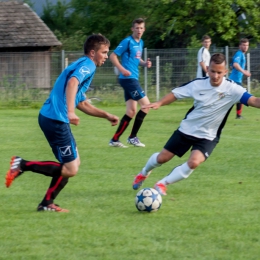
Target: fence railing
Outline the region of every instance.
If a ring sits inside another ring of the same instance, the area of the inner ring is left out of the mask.
[[[56,79],[65,67],[83,55],[83,52],[70,52],[63,51],[59,52],[48,52],[0,53],[0,102],[14,99],[26,102],[37,101],[44,101],[48,95],[54,84]],[[151,101],[158,99],[167,93],[174,87],[191,80],[196,77],[197,63],[197,55],[198,49],[145,49],[145,55],[152,60],[152,66],[150,69],[140,68],[140,81]],[[102,67],[98,67],[88,95],[93,97],[97,97],[103,101],[108,102],[115,102],[119,101],[123,102],[123,93],[121,88],[118,83],[112,63],[108,60]],[[260,48],[251,48],[249,51],[250,54],[248,62],[252,76],[248,81],[244,77],[244,85],[250,84],[251,89],[257,86],[260,79]],[[210,50],[211,54],[218,52],[225,53],[229,64],[234,54],[238,48],[230,48],[226,47],[220,48],[215,47]]]

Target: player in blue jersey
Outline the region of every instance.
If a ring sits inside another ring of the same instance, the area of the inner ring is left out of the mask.
[[[128,143],[137,147],[144,147],[145,145],[141,143],[137,135],[145,117],[148,113],[148,109],[140,109],[137,114],[137,103],[142,106],[150,103],[148,98],[145,94],[138,80],[139,78],[139,66],[150,68],[152,64],[149,58],[147,61],[142,60],[143,42],[141,38],[145,30],[145,21],[141,17],[132,21],[132,35],[122,40],[115,50],[110,56],[110,59],[113,64],[120,72],[119,78],[119,82],[124,91],[124,96],[126,104],[126,113],[122,118],[116,132],[108,144],[113,147],[118,147],[127,148],[124,144],[119,141],[120,136],[123,134],[133,117],[136,115],[132,130],[127,140]],[[121,63],[120,63],[117,56],[121,56]]]
[[[68,178],[76,175],[78,171],[80,163],[80,159],[75,140],[71,131],[70,124],[78,125],[80,120],[75,111],[76,108],[88,115],[107,119],[113,125],[117,125],[120,119],[116,116],[92,106],[87,100],[85,93],[88,89],[94,76],[97,67],[103,65],[108,57],[110,42],[103,35],[97,34],[93,34],[87,38],[84,44],[84,56],[68,66],[60,75],[56,81],[48,99],[44,103],[40,111],[38,121],[41,128],[58,162],[52,161],[27,161],[18,156],[13,156],[11,159],[10,168],[6,175],[6,187],[10,187],[14,179],[21,175],[26,171],[30,171],[48,176],[52,178],[50,185],[42,201],[37,208],[38,211],[45,211],[68,212],[68,210],[61,208],[53,201],[68,182]]]
[[[153,169],[160,166],[165,163],[169,162],[176,155],[180,158],[190,150],[190,155],[187,161],[176,167],[166,176],[157,182],[154,187],[161,195],[166,195],[167,186],[169,185],[188,178],[195,169],[209,157],[219,141],[221,133],[234,104],[240,102],[245,105],[260,108],[260,98],[254,97],[243,88],[231,80],[224,78],[227,72],[226,65],[226,58],[222,53],[217,53],[212,55],[208,69],[208,73],[209,77],[199,78],[175,88],[167,95],[157,102],[145,106],[145,108],[157,109],[163,106],[184,98],[192,98],[194,102],[192,107],[187,113],[181,122],[179,128],[174,132],[165,145],[161,152],[153,154],[148,160],[146,164],[142,169],[140,173],[136,175],[133,184],[133,189],[138,189],[149,175]]]
[[[245,54],[248,50],[249,46],[249,40],[246,38],[242,38],[240,41],[239,45],[239,49],[235,54],[232,59],[231,68],[232,66],[232,71],[229,77],[231,79],[237,83],[238,84],[242,86],[242,82],[243,78],[244,75],[250,78],[251,74],[249,71],[245,70],[246,63],[246,59]],[[242,105],[240,102],[236,104],[236,119],[242,119],[243,117],[241,116],[242,110]]]

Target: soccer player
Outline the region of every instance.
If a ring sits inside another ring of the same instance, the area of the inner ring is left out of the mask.
[[[181,158],[187,151],[191,149],[190,156],[186,162],[176,167],[166,176],[155,184],[154,188],[162,195],[166,195],[167,186],[182,180],[188,178],[193,171],[210,156],[213,150],[219,141],[222,130],[226,122],[228,116],[234,104],[240,102],[247,106],[260,108],[260,98],[255,97],[250,94],[242,87],[229,79],[225,78],[227,72],[225,56],[220,53],[215,53],[211,58],[208,70],[209,77],[202,78],[198,78],[179,87],[175,88],[168,94],[159,101],[143,106],[146,108],[158,109],[162,106],[167,105],[177,100],[185,98],[190,98],[194,99],[194,103],[191,109],[187,112],[178,129],[171,136],[160,153],[154,153],[149,159],[139,174],[135,178],[133,184],[133,189],[138,189],[154,168],[158,167],[172,159],[176,155]]]
[[[210,36],[206,35],[204,35],[201,40],[202,46],[198,52],[197,57],[197,78],[206,77],[207,75],[207,66],[209,66],[210,57],[210,53],[209,51],[211,43],[211,39]]]
[[[128,143],[137,147],[146,147],[140,141],[137,134],[149,109],[143,108],[136,114],[137,108],[137,102],[140,106],[151,103],[138,82],[139,72],[138,65],[149,68],[153,65],[150,60],[145,61],[141,59],[143,48],[143,41],[141,38],[145,30],[145,21],[141,17],[132,21],[132,35],[122,40],[115,50],[110,56],[110,59],[113,64],[120,72],[119,78],[119,82],[124,91],[124,96],[126,103],[126,114],[122,118],[116,132],[108,144],[113,147],[127,148],[124,144],[119,141],[120,136],[123,134],[133,117],[136,115],[132,130],[127,140]],[[119,61],[118,56],[121,56],[121,64]]]
[[[119,121],[118,117],[108,113],[93,106],[87,101],[85,93],[89,87],[94,76],[97,67],[103,65],[108,57],[110,43],[108,39],[99,34],[93,34],[87,38],[84,44],[84,56],[68,66],[60,75],[57,79],[48,99],[44,103],[40,111],[38,119],[39,124],[56,158],[60,162],[50,161],[27,161],[18,156],[11,157],[10,168],[6,175],[6,187],[10,187],[14,179],[21,175],[26,171],[30,171],[48,176],[52,178],[50,185],[43,199],[37,208],[37,211],[45,211],[68,212],[68,210],[60,207],[53,201],[68,182],[68,178],[75,176],[78,171],[80,163],[80,159],[75,140],[71,131],[70,124],[78,125],[80,120],[75,113],[75,107],[88,115],[107,119],[112,125],[116,125]]]
[[[231,79],[237,83],[238,84],[242,86],[243,75],[244,75],[250,78],[251,74],[249,71],[245,70],[246,61],[246,57],[245,54],[248,50],[249,46],[249,40],[246,38],[242,38],[240,41],[239,45],[239,49],[235,54],[232,59],[231,68],[232,66],[232,71],[229,77]],[[242,105],[240,102],[236,104],[236,119],[243,119],[242,115]]]

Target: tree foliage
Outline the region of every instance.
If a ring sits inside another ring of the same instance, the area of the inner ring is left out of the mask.
[[[184,1],[180,0],[73,0],[69,3],[60,1],[55,5],[48,4],[44,9],[43,20],[52,30],[57,32],[58,38],[64,43],[67,50],[82,48],[82,42],[77,43],[88,35],[95,33],[101,33],[110,39],[112,50],[125,37],[131,33],[131,23],[134,18],[141,17],[146,18],[146,31],[143,37],[148,48],[165,48],[184,47],[196,45],[204,34],[210,35],[214,44],[218,46],[237,46],[239,38],[244,37],[248,37],[252,43],[258,43],[260,40],[260,0],[213,0],[209,1],[203,0],[188,0]]]

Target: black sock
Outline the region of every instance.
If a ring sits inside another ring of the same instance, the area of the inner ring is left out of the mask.
[[[45,196],[40,204],[44,206],[46,206],[53,203],[54,199],[57,197],[61,190],[65,187],[68,182],[68,179],[70,178],[66,178],[61,176],[56,176],[52,178],[49,188],[47,191]]]
[[[131,118],[125,114],[121,120],[117,130],[112,139],[112,141],[118,141],[120,136],[122,135],[128,126],[130,121],[131,121],[132,118]]]
[[[140,109],[135,118],[135,119],[131,134],[130,135],[129,137],[131,138],[136,137],[139,130],[142,124],[144,119],[147,114],[141,110]]]
[[[62,175],[61,174],[62,164],[57,162],[49,161],[30,161],[22,160],[21,163],[21,170],[24,171],[30,171],[45,175],[46,176],[54,177],[58,177]]]

